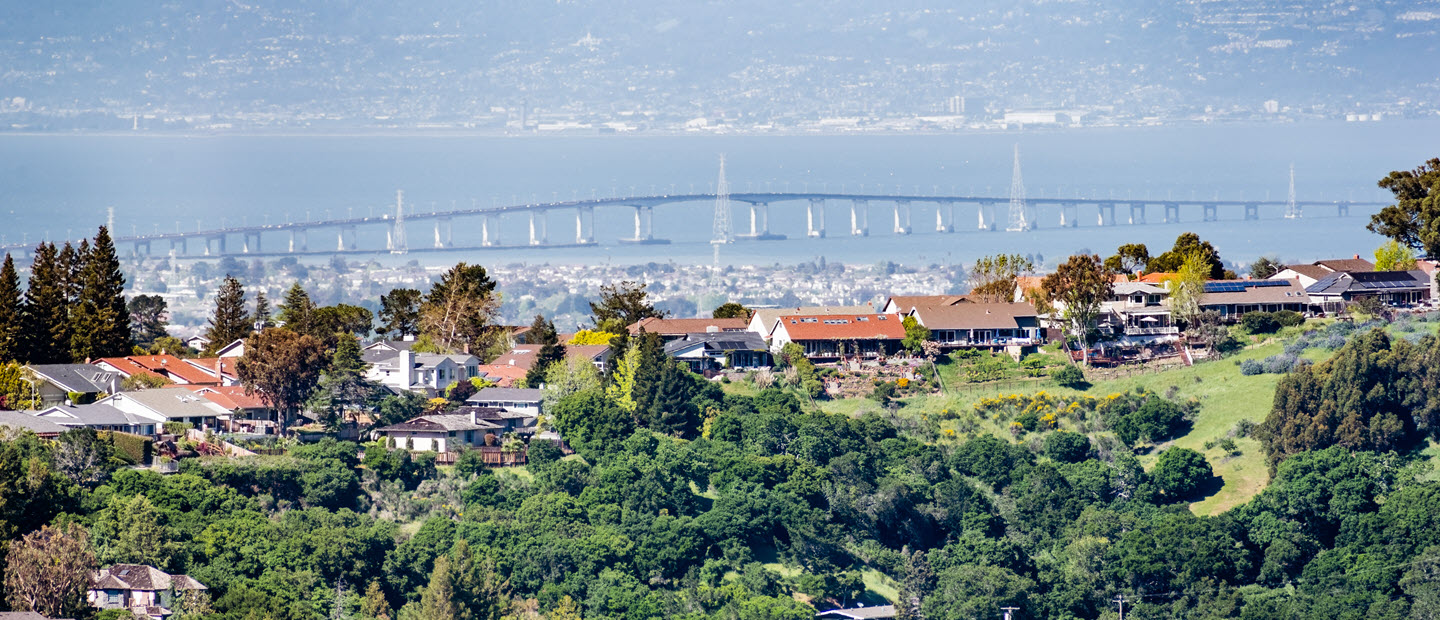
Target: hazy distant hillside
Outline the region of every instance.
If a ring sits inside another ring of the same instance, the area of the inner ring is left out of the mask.
[[[517,122],[518,108],[584,122],[623,120],[659,126],[698,117],[786,123],[834,115],[909,116],[947,112],[950,97],[963,94],[970,117],[1011,109],[1074,108],[1117,117],[1255,113],[1271,98],[1298,114],[1336,115],[1354,111],[1407,114],[1440,100],[1440,78],[1422,59],[1440,56],[1440,0],[1345,2],[1332,1],[1224,0],[1166,3],[1132,0],[922,2],[911,0],[836,3],[816,0],[715,2],[581,1],[496,3],[182,0],[161,5],[62,1],[12,4],[0,18],[0,110],[8,123],[109,126],[135,114],[171,119],[212,113],[216,120],[254,125],[467,122],[483,126]]]

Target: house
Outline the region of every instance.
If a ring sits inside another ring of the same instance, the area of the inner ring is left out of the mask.
[[[1109,328],[1116,336],[1131,337],[1169,336],[1178,334],[1179,330],[1172,320],[1172,316],[1167,300],[1169,293],[1168,289],[1150,283],[1138,282],[1114,283],[1110,297],[1102,303],[1101,317],[1099,324],[1101,328]]]
[[[1374,264],[1367,260],[1360,258],[1358,254],[1350,259],[1333,259],[1317,261],[1309,264],[1302,264],[1290,265],[1268,278],[1272,280],[1291,279],[1298,279],[1303,287],[1307,288],[1319,281],[1335,273],[1348,272],[1367,272],[1374,271]]]
[[[666,355],[686,363],[692,371],[700,373],[728,368],[742,369],[753,368],[768,368],[773,366],[773,357],[763,338],[758,334],[744,330],[743,332],[697,333],[664,343],[664,351]]]
[[[873,309],[868,304],[858,306],[814,306],[806,307],[766,308],[756,309],[747,325],[747,330],[760,334],[762,338],[769,340],[773,329],[778,319],[783,316],[796,315],[812,316],[829,315],[859,315],[872,313]]]
[[[880,312],[886,314],[908,314],[915,306],[946,306],[969,301],[968,297],[964,295],[917,295],[915,296],[890,296],[883,304]]]
[[[1399,306],[1425,302],[1431,298],[1431,276],[1422,270],[1402,271],[1339,272],[1331,274],[1309,286],[1305,289],[1313,301],[1318,304],[1327,312],[1337,312],[1343,310],[1349,303],[1366,298],[1376,298],[1386,304]]]
[[[384,361],[394,357],[401,351],[410,351],[416,342],[411,340],[381,340],[365,345],[361,351],[362,360],[372,364]]]
[[[238,358],[244,356],[244,339],[238,339],[219,349],[215,353],[216,357],[225,358]]]
[[[18,433],[28,431],[42,438],[53,438],[70,429],[52,421],[27,412],[0,410],[0,427],[6,427]]]
[[[236,369],[237,358],[219,357],[210,358],[185,358],[184,362],[200,370],[216,381],[213,385],[235,386],[240,383]],[[211,383],[197,383],[194,385],[212,385]]]
[[[478,377],[498,387],[514,387],[515,383],[524,379],[528,373],[528,369],[511,365],[483,364],[478,367]]]
[[[451,355],[416,353],[404,348],[380,362],[370,364],[366,372],[366,378],[398,391],[420,392],[433,395],[441,393],[452,384],[479,376],[479,359],[472,355]]]
[[[381,428],[377,432],[385,438],[385,446],[389,448],[444,453],[467,448],[487,446],[485,435],[493,435],[498,439],[504,433],[502,425],[481,418],[481,414],[475,408],[464,413],[438,414],[425,415],[393,425]]]
[[[878,605],[871,607],[861,607],[823,611],[816,614],[817,620],[882,620],[896,617],[896,610],[894,605]]]
[[[583,359],[595,365],[601,372],[605,372],[612,353],[608,345],[587,345],[565,344],[565,359]],[[490,366],[510,366],[527,371],[533,366],[538,355],[540,347],[535,345],[528,345],[515,348],[491,362]]]
[[[989,347],[1012,345],[1026,346],[1043,343],[1043,331],[1040,326],[1035,308],[1030,303],[987,303],[965,302],[952,305],[932,306],[916,306],[907,313],[921,325],[930,330],[930,340],[940,344],[942,348]],[[900,338],[904,337],[903,325],[900,330]]]
[[[277,411],[265,403],[258,394],[247,394],[243,386],[186,386],[189,390],[231,413],[227,425],[230,432],[243,432],[272,433],[279,423],[279,416]]]
[[[147,436],[155,435],[167,419],[146,413],[138,413],[122,410],[103,402],[77,405],[73,404],[53,406],[34,413],[36,417],[69,430],[75,428],[114,431]]]
[[[1304,313],[1309,312],[1311,300],[1305,289],[1298,280],[1226,280],[1206,282],[1198,306],[1201,311],[1218,311],[1226,321],[1238,320],[1243,314],[1254,311],[1272,312],[1286,310]]]
[[[878,357],[891,355],[899,351],[905,335],[901,319],[898,315],[878,314],[846,314],[842,315],[787,315],[778,318],[771,332],[770,349],[778,354],[787,343],[794,342],[803,347],[807,359],[837,359],[845,357]]]
[[[152,374],[175,384],[220,385],[225,381],[214,369],[207,371],[173,355],[147,355],[145,356],[131,356],[99,359],[94,363],[102,368],[116,372],[127,378],[139,374]]]
[[[137,617],[162,619],[170,615],[174,601],[185,591],[208,590],[205,585],[185,575],[172,575],[150,566],[133,564],[118,564],[95,572],[92,586],[87,597],[92,606],[102,609],[125,609]]]
[[[222,418],[228,420],[231,416],[229,411],[181,385],[133,392],[123,392],[100,400],[95,404],[104,404],[134,415],[155,420],[160,423],[167,422],[188,423],[201,430],[217,427]]]
[[[702,318],[688,319],[658,318],[651,317],[640,320],[628,327],[628,331],[632,336],[642,332],[658,334],[664,342],[679,339],[691,333],[739,332],[746,330],[749,320],[742,318],[706,319]]]
[[[35,389],[42,403],[47,405],[58,404],[71,400],[89,402],[104,394],[119,392],[121,378],[120,374],[93,364],[38,364],[24,366],[36,378]],[[81,398],[75,399],[75,394]]]
[[[469,406],[504,409],[511,412],[524,413],[537,416],[543,413],[542,408],[543,397],[541,389],[533,389],[489,387],[479,391],[467,399],[465,404]]]
[[[513,411],[501,408],[473,406],[467,404],[456,409],[454,413],[458,414],[473,415],[475,419],[497,425],[501,434],[508,433],[515,433],[523,435],[534,435],[539,414],[529,411]]]
[[[203,351],[210,342],[208,338],[202,335],[197,335],[184,339],[182,342],[185,346],[196,351]]]

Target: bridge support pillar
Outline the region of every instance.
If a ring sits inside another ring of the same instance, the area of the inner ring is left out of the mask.
[[[1073,228],[1078,226],[1078,221],[1077,212],[1078,208],[1075,203],[1060,203],[1060,227],[1064,228],[1068,227]]]
[[[546,227],[547,221],[545,212],[541,210],[531,210],[529,220],[529,244],[533,246],[544,245],[547,241],[547,234]]]
[[[204,254],[208,256],[211,255],[211,242],[215,241],[215,255],[222,255],[226,253],[226,239],[224,233],[210,237],[206,237],[205,241],[206,247]]]
[[[251,233],[247,232],[242,234],[242,253],[257,253],[262,251],[260,239],[260,233]]]
[[[749,208],[750,222],[750,237],[757,239],[769,235],[768,220],[768,203],[752,203]]]
[[[1116,224],[1115,211],[1115,203],[1099,203],[1098,208],[1097,225],[1102,226],[1113,226]]]
[[[1180,207],[1178,203],[1165,203],[1164,206],[1165,211],[1164,220],[1165,223],[1180,223]]]
[[[815,238],[825,238],[825,222],[824,199],[810,199],[807,209],[807,236]]]
[[[644,206],[635,206],[635,234],[632,241],[639,242],[647,242],[653,240],[653,208]]]
[[[1133,225],[1146,223],[1145,218],[1145,209],[1146,205],[1143,203],[1130,203],[1129,207],[1130,213],[1129,220],[1129,224]]]
[[[954,232],[954,203],[936,203],[936,231],[942,233],[949,233]]]
[[[1349,216],[1349,210],[1350,204],[1347,202],[1341,202],[1337,204],[1337,217],[1345,217]]]
[[[901,200],[894,203],[894,232],[898,235],[908,235],[911,231],[911,217],[910,202]]]
[[[434,225],[434,248],[444,248],[453,247],[453,226],[450,218],[446,217],[436,218]]]
[[[1247,203],[1245,206],[1245,211],[1244,220],[1258,220],[1259,218],[1258,210],[1259,204]]]
[[[861,199],[852,200],[851,212],[852,236],[868,236],[868,201]]]
[[[148,257],[151,252],[151,245],[149,241],[136,241],[133,245],[133,254],[137,257],[144,256]]]
[[[594,222],[593,207],[586,207],[582,206],[577,208],[575,221],[576,225],[576,234],[575,243],[582,244],[594,244]],[[587,218],[589,221],[587,234],[586,222]]]
[[[982,231],[995,231],[995,206],[993,202],[980,202],[978,208],[978,229]]]
[[[498,245],[500,237],[499,230],[499,219],[497,215],[485,214],[482,218],[481,226],[482,230],[482,245],[487,247]]]
[[[292,229],[290,232],[288,251],[292,253],[299,251],[303,252],[308,249],[308,233],[303,230]]]
[[[1218,220],[1217,205],[1213,204],[1205,204],[1203,207],[1203,211],[1202,220],[1205,222],[1213,222]]]
[[[188,255],[188,246],[187,239],[182,237],[178,239],[172,239],[170,243],[170,256],[184,255]],[[179,254],[176,253],[177,246],[180,250]]]

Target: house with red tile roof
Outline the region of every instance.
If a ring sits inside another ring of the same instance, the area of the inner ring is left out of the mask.
[[[128,356],[121,358],[102,358],[94,362],[97,366],[117,372],[127,378],[136,374],[147,373],[160,377],[177,384],[219,385],[224,381],[214,374],[189,363],[182,359],[172,355],[148,355],[144,356]]]
[[[246,394],[245,387],[237,385],[224,386],[187,385],[186,388],[210,402],[231,412],[230,420],[220,420],[230,425],[233,433],[247,428],[252,431],[263,432],[267,427],[273,429],[278,420],[275,410],[265,403],[259,394]]]
[[[771,331],[771,351],[778,353],[789,341],[803,346],[808,359],[838,359],[844,357],[876,357],[892,355],[900,350],[905,334],[900,315],[889,314],[846,314],[842,315],[791,315],[779,317]]]

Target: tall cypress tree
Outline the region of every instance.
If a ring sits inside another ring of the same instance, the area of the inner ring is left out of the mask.
[[[127,355],[131,347],[131,332],[128,309],[124,295],[125,278],[120,268],[120,264],[107,229],[102,225],[95,238],[95,246],[87,248],[83,245],[77,256],[85,261],[79,277],[79,291],[71,317],[71,336],[70,347],[72,359],[83,360]]]
[[[248,337],[252,330],[248,315],[244,307],[244,288],[235,277],[227,276],[217,293],[215,310],[205,336],[209,340],[204,354],[209,355],[237,340]]]
[[[315,309],[315,305],[311,300],[303,287],[297,281],[287,291],[284,299],[279,306],[280,311],[276,317],[285,328],[300,334],[309,334]]]
[[[262,287],[256,292],[255,301],[255,310],[252,316],[252,323],[256,328],[261,329],[268,327],[273,327],[273,321],[271,317],[271,310],[270,305]]]
[[[18,275],[12,258],[7,252],[0,270],[0,363],[17,360],[22,357],[23,349],[21,315],[22,309]]]
[[[22,360],[36,364],[65,363],[70,362],[68,330],[68,300],[66,294],[66,278],[62,277],[57,248],[52,243],[41,243],[36,249],[22,312],[23,337],[25,342]]]
[[[563,359],[565,355],[564,345],[559,343],[558,334],[553,323],[540,314],[536,316],[527,335],[531,346],[540,345],[536,360],[527,373],[525,379],[526,385],[532,388],[537,388],[543,383],[546,370],[554,363]]]

